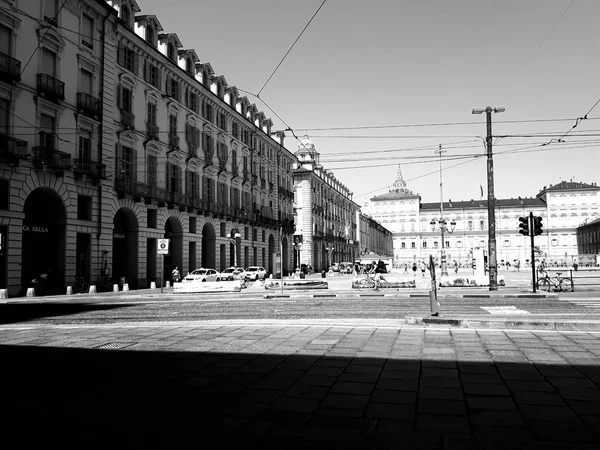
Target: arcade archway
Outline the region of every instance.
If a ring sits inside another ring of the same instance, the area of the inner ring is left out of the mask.
[[[21,273],[23,290],[32,286],[32,279],[39,279],[41,274],[46,274],[46,282],[42,285],[36,285],[36,295],[57,294],[65,292],[66,211],[62,200],[56,192],[49,188],[37,188],[29,194],[24,205],[24,216],[22,228],[22,258]]]
[[[133,289],[137,289],[138,279],[138,234],[139,228],[136,216],[129,208],[121,208],[116,212],[113,222],[113,252],[112,273],[113,283],[120,283],[123,281]]]
[[[183,228],[180,221],[175,217],[169,217],[165,224],[165,232],[164,237],[170,239],[169,254],[164,256],[164,280],[171,280],[171,271],[177,266],[181,276],[185,275],[183,272],[182,260],[183,262]]]
[[[216,235],[214,227],[211,223],[206,223],[202,229],[202,267],[207,268],[216,268]]]

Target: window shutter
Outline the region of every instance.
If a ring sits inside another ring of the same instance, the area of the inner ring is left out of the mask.
[[[150,78],[149,60],[146,58],[145,60],[144,58],[143,75],[143,79],[147,82],[149,82]]]
[[[118,65],[123,66],[125,65],[125,60],[124,47],[122,43],[120,42],[119,41],[117,52]]]
[[[183,178],[183,170],[181,166],[177,167],[178,175],[178,179],[179,185],[177,188],[177,192],[182,193],[184,192],[184,187],[185,181]]]
[[[160,90],[162,87],[162,71],[160,67],[161,66],[157,66],[157,85],[156,87]]]
[[[134,50],[133,52],[133,73],[137,75],[139,71],[139,56]]]
[[[132,171],[131,178],[133,181],[137,181],[137,150],[134,148],[132,148]]]

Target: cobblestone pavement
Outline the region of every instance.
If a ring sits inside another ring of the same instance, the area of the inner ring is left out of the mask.
[[[2,362],[3,409],[8,420],[3,421],[4,440],[28,447],[34,444],[91,447],[106,445],[137,448],[232,448],[232,444],[252,448],[457,448],[598,449],[600,432],[600,334],[589,332],[423,328],[356,320],[345,324],[324,321],[321,325],[305,325],[298,321],[223,321],[101,325],[53,325],[12,324],[0,326],[0,355]]]

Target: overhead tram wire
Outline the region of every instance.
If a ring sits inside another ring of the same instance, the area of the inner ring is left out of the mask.
[[[260,99],[260,95],[272,78],[283,62],[296,44],[299,40],[305,31],[319,12],[326,2],[328,0],[324,0],[319,7],[305,26],[301,32],[275,68],[262,87],[256,95]]]
[[[565,133],[557,140],[556,139],[552,139],[547,143],[543,145],[549,145],[553,142],[563,142],[562,139],[568,135],[570,133],[584,120],[589,120],[588,116],[595,108],[600,102],[600,97],[595,103],[588,111],[584,116],[580,117],[577,118],[575,124]]]

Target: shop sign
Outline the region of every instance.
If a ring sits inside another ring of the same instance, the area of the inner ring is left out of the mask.
[[[43,226],[35,226],[23,225],[22,229],[27,232],[46,233],[50,232],[48,228]]]

